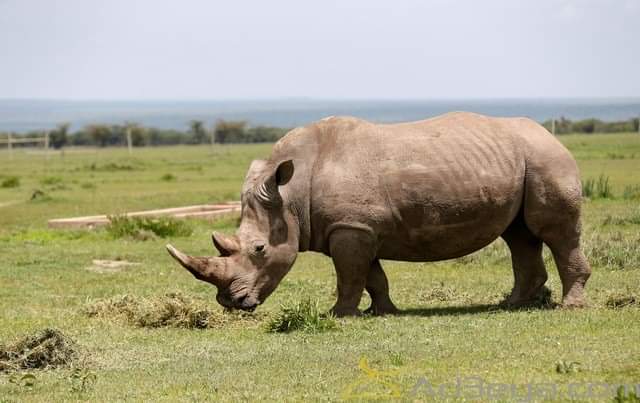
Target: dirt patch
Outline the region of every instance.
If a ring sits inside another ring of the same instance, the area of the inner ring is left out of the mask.
[[[24,337],[12,345],[0,345],[0,372],[7,371],[13,371],[29,369],[42,369],[53,368],[70,365],[78,358],[78,354],[76,345],[74,341],[64,335],[58,330],[48,328]]]
[[[91,266],[87,267],[86,270],[87,270],[99,273],[115,273],[124,270],[133,266],[138,266],[140,263],[131,262],[124,260],[104,260],[94,259]]]
[[[166,327],[189,328],[202,329],[220,327],[236,322],[241,322],[245,324],[258,323],[260,315],[238,312],[223,312],[210,306],[203,301],[177,293],[169,293],[161,296],[151,297],[139,297],[127,295],[94,301],[85,308],[84,313],[90,317],[104,318],[127,323],[134,326],[155,328]]]
[[[7,201],[9,202],[4,202],[0,203],[0,208],[9,207],[17,204],[21,202],[19,201]]]

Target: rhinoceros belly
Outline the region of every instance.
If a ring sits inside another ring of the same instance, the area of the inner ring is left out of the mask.
[[[389,231],[381,235],[381,245],[378,256],[384,259],[418,261],[433,261],[459,257],[480,249],[499,237],[516,216],[522,202],[525,166],[524,159],[519,160],[515,152],[499,155],[488,153],[482,154],[463,148],[440,154],[430,153],[423,163],[416,162],[402,166],[393,165],[384,170],[380,178],[380,188],[385,194],[392,222],[388,227]]]

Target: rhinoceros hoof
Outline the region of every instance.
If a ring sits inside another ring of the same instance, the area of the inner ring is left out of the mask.
[[[399,310],[393,305],[385,306],[380,306],[372,305],[364,311],[364,315],[369,315],[380,316],[398,314]]]
[[[569,309],[576,309],[583,308],[587,307],[587,304],[584,298],[565,298],[562,303],[562,308]]]
[[[337,317],[358,316],[362,316],[362,312],[359,309],[355,308],[337,307],[335,307],[331,309],[330,313]]]

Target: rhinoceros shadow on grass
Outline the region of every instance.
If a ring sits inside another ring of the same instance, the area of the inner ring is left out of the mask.
[[[241,222],[235,236],[213,233],[213,243],[220,253],[219,257],[192,257],[167,244],[170,254],[197,278],[217,286],[217,301],[225,307],[253,310],[271,294],[293,265],[298,252],[317,251],[332,257],[337,275],[337,301],[331,310],[338,316],[361,314],[358,305],[365,290],[371,295],[372,305],[367,311],[374,314],[399,313],[390,298],[387,278],[379,259],[421,262],[457,258],[483,248],[500,236],[505,240],[511,252],[515,282],[507,303],[511,306],[527,305],[538,297],[547,279],[542,253],[543,242],[551,249],[561,278],[564,306],[583,306],[583,290],[592,270],[580,248],[581,185],[575,160],[560,142],[536,122],[525,118],[495,118],[469,113],[457,112],[422,121],[396,124],[374,124],[352,117],[331,117],[291,131],[275,144],[269,160],[256,160],[250,165],[242,190]],[[474,312],[490,308],[479,306],[463,308],[438,308],[412,311],[425,314]]]
[[[446,306],[415,308],[409,308],[398,310],[395,315],[406,316],[422,316],[426,317],[435,316],[456,316],[472,314],[491,313],[495,313],[507,311],[528,310],[540,310],[555,309],[557,305],[549,301],[544,301],[543,297],[525,304],[515,305],[511,304],[506,301],[496,304],[473,304],[461,306]]]

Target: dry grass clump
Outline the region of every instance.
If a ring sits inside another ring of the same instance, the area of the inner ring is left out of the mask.
[[[608,296],[605,303],[606,307],[614,309],[628,307],[640,307],[640,296],[636,295],[632,293],[618,293]]]
[[[420,295],[420,300],[426,302],[467,302],[470,300],[470,296],[466,293],[461,293],[457,291],[451,287],[445,286],[445,284],[441,282],[441,283],[433,287]]]
[[[13,371],[29,369],[43,369],[67,366],[74,362],[78,357],[77,349],[74,341],[55,329],[48,328],[24,337],[11,345],[0,345],[0,372],[7,371]]]
[[[257,316],[245,313],[215,311],[202,301],[197,300],[179,293],[170,293],[160,296],[144,298],[127,295],[96,301],[86,307],[85,312],[87,316],[120,320],[135,326],[152,328],[167,327],[203,329],[221,326],[233,321],[244,320],[256,320]]]

